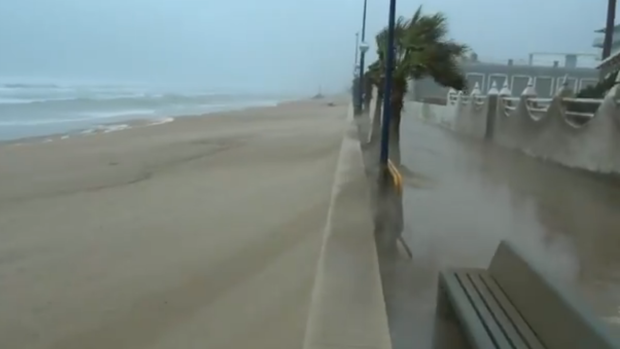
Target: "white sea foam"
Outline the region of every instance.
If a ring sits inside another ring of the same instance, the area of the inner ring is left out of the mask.
[[[155,112],[151,110],[128,110],[126,111],[98,112],[88,112],[81,114],[83,117],[67,118],[60,118],[56,119],[52,118],[46,119],[18,120],[0,121],[0,127],[5,126],[36,126],[53,124],[72,123],[76,123],[92,121],[103,119],[122,118],[129,116],[134,116],[135,118],[152,116]]]
[[[113,124],[111,125],[98,125],[92,128],[87,129],[80,132],[80,134],[87,135],[87,134],[104,133],[108,133],[113,132],[130,129],[131,127],[130,125],[126,124]]]
[[[166,117],[168,118],[164,118],[154,121],[153,122],[148,124],[148,126],[153,126],[160,125],[168,123],[173,122],[175,119],[171,117]]]

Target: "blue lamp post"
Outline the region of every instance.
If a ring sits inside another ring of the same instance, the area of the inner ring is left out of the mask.
[[[380,165],[387,166],[389,154],[389,135],[391,116],[391,98],[394,64],[394,58],[395,54],[394,41],[395,16],[396,8],[396,0],[390,0],[387,50],[386,57],[385,83],[383,101],[383,116],[382,133],[380,155]]]

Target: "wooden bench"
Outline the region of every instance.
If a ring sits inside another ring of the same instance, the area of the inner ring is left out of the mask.
[[[452,269],[440,273],[433,348],[438,349],[448,348],[507,349],[615,349],[620,347],[600,321],[570,292],[551,281],[524,259],[514,246],[507,242],[501,242],[488,269]]]

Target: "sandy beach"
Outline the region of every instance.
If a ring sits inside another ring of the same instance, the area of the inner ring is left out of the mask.
[[[42,142],[0,145],[0,348],[35,349],[244,348],[301,348],[310,299],[348,105],[345,98],[328,107],[326,100],[289,103],[274,108],[261,108],[183,119],[163,125]]]

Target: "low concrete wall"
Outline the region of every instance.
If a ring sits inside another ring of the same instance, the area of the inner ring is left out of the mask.
[[[406,114],[440,124],[457,132],[481,138],[487,133],[493,141],[503,146],[524,151],[530,155],[572,167],[600,173],[620,173],[620,109],[617,101],[620,96],[620,86],[614,87],[603,100],[596,100],[572,98],[572,91],[566,88],[561,89],[554,98],[536,98],[536,94],[530,84],[520,97],[508,97],[504,89],[497,91],[494,86],[487,96],[480,94],[479,90],[468,96],[452,93],[448,98],[448,106],[431,105],[417,102],[409,102],[404,106]],[[592,114],[572,112],[567,110],[566,103],[579,104],[600,104],[596,113]],[[576,119],[588,120],[581,124],[574,123]],[[488,119],[492,122],[487,126]]]
[[[341,149],[324,236],[306,331],[304,349],[366,348],[371,349],[390,349],[391,345],[378,261],[377,249],[374,238],[374,225],[371,204],[371,195],[365,170],[357,125],[353,118],[352,108],[350,108],[348,122]]]

